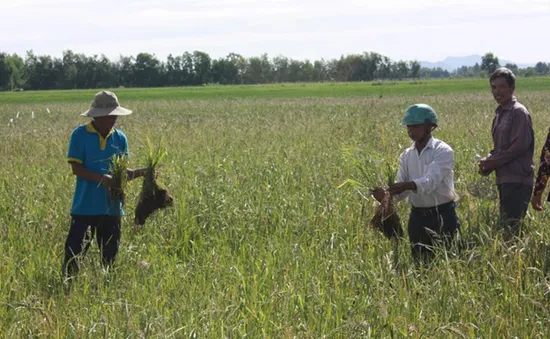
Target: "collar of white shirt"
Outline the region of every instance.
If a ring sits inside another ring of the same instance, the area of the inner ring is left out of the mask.
[[[422,151],[425,149],[434,149],[435,147],[435,139],[432,135],[423,149]],[[411,150],[416,150],[416,144],[414,141],[413,144],[408,148]]]

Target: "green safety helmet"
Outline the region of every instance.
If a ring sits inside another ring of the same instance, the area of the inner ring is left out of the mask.
[[[426,104],[416,104],[408,107],[405,112],[401,125],[416,125],[420,124],[429,123],[433,124],[437,126],[438,124],[438,120],[437,115],[434,109],[430,106]]]

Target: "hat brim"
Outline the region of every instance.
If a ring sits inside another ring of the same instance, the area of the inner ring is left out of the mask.
[[[132,114],[132,110],[130,110],[121,106],[117,106],[119,107],[109,108],[91,108],[80,115],[82,116],[94,118],[98,117],[109,116],[124,116]]]

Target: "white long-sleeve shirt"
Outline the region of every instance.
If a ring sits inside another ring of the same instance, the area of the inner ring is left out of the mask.
[[[453,175],[454,153],[452,149],[449,145],[442,141],[432,137],[428,142],[424,148],[419,154],[414,144],[408,148],[401,154],[399,168],[397,178],[397,182],[406,182],[413,181],[416,185],[416,191],[408,190],[396,196],[399,201],[407,197],[410,204],[415,207],[425,208],[426,207],[434,207],[454,200],[459,197],[455,194]]]

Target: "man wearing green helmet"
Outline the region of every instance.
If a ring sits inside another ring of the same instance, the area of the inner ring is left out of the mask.
[[[500,210],[500,224],[503,229],[505,241],[520,235],[521,221],[526,214],[533,190],[534,172],[534,132],[531,117],[525,106],[518,102],[513,94],[515,89],[515,76],[512,71],[504,67],[496,70],[490,77],[490,83],[493,96],[498,104],[492,126],[492,133],[494,148],[490,151],[489,156],[480,160],[479,165],[479,174],[488,175],[494,171],[499,194]],[[538,188],[535,193],[535,206],[539,191]]]
[[[378,188],[374,190],[374,196],[380,202],[386,194],[394,195],[399,201],[407,197],[411,206],[411,211],[408,224],[408,232],[411,245],[413,258],[426,260],[433,256],[433,247],[439,244],[449,247],[460,225],[455,209],[455,200],[457,196],[454,189],[453,173],[454,155],[452,148],[444,142],[432,137],[431,133],[438,125],[437,113],[427,104],[416,104],[408,107],[405,112],[401,125],[407,126],[408,135],[415,142],[401,154],[397,182],[386,189]]]

